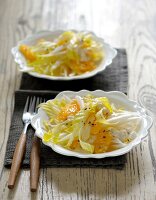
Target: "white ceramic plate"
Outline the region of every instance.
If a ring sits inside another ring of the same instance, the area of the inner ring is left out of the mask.
[[[90,72],[85,73],[81,75],[68,77],[54,76],[52,76],[40,74],[36,72],[30,72],[30,67],[28,67],[26,61],[24,57],[20,52],[19,49],[19,45],[21,44],[34,45],[39,39],[43,38],[47,40],[52,40],[59,36],[60,34],[64,32],[63,30],[59,30],[57,31],[42,31],[38,32],[35,34],[27,37],[23,40],[20,41],[17,45],[18,46],[13,47],[11,51],[14,57],[15,62],[18,64],[19,64],[19,70],[22,71],[26,71],[27,69],[27,73],[35,77],[47,79],[52,80],[66,80],[83,79],[91,77],[104,70],[105,70],[106,66],[110,65],[112,62],[113,58],[117,55],[117,51],[109,45],[106,43],[105,43],[103,39],[98,37],[93,33],[91,32],[87,32],[94,35],[95,40],[103,44],[103,48],[104,52],[105,55],[103,60],[101,62],[97,68]],[[79,32],[75,30],[73,30],[71,31],[77,32]]]
[[[107,92],[100,90],[92,91],[82,90],[78,92],[69,91],[65,91],[60,93],[55,97],[58,99],[60,98],[64,95],[71,97],[75,97],[77,95],[84,96],[89,93],[94,95],[95,96],[99,97],[104,96],[109,98],[111,102],[112,102],[116,105],[123,107],[127,110],[138,112],[142,119],[141,125],[140,128],[137,133],[137,137],[123,148],[110,152],[103,153],[97,154],[92,154],[75,152],[70,150],[68,150],[58,145],[50,143],[50,142],[46,143],[42,142],[46,145],[50,147],[56,152],[63,155],[69,156],[73,156],[81,158],[97,158],[112,157],[122,155],[128,152],[134,147],[140,143],[148,134],[150,128],[152,124],[152,120],[151,117],[146,114],[146,110],[138,105],[135,101],[129,100],[125,94],[117,91]],[[32,125],[36,131],[36,135],[40,138],[42,139],[43,137],[43,128],[42,130],[43,125],[43,121],[48,120],[48,117],[44,111],[40,108],[39,107],[38,114],[33,117],[32,121]]]

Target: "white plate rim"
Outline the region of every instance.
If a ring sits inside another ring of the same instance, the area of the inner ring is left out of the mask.
[[[143,133],[125,147],[121,149],[115,150],[115,151],[98,154],[83,154],[68,150],[58,145],[47,142],[45,143],[42,139],[42,134],[37,131],[36,130],[36,135],[40,138],[44,144],[50,147],[57,153],[67,156],[72,156],[80,158],[96,158],[98,159],[108,157],[113,157],[122,155],[127,153],[131,150],[136,146],[142,142],[147,136],[148,135],[153,122],[151,117],[147,115],[147,113],[146,109],[142,107],[135,101],[128,99],[128,98],[124,93],[117,91],[106,92],[101,90],[90,91],[86,90],[82,90],[77,92],[71,91],[64,91],[59,93],[55,98],[59,98],[63,95],[80,95],[81,97],[82,93],[84,96],[85,94],[90,93],[94,95],[100,95],[109,97],[110,95],[111,97],[116,96],[120,101],[121,99],[126,102],[127,102],[127,104],[134,107],[141,115],[145,121],[146,125],[147,126],[143,127],[145,129],[142,129]],[[40,108],[39,109],[37,115],[34,116],[31,123],[34,129],[36,129],[36,125],[35,124],[40,117],[41,112],[45,112]]]

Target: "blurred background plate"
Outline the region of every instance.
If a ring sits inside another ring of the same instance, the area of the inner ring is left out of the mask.
[[[25,71],[32,76],[39,78],[47,79],[52,80],[70,80],[83,79],[91,77],[96,75],[96,74],[101,72],[106,69],[107,66],[111,64],[113,59],[114,59],[117,54],[117,53],[116,49],[115,49],[109,45],[110,44],[105,43],[103,39],[98,37],[92,32],[84,31],[87,33],[91,33],[96,41],[101,43],[103,47],[104,55],[104,57],[98,66],[93,70],[89,72],[85,73],[81,75],[67,77],[59,76],[52,76],[36,73],[38,72],[30,72],[30,67],[27,66],[27,64],[26,60],[19,50],[19,45],[22,44],[31,45],[29,46],[36,44],[39,39],[43,39],[51,41],[58,37],[58,36],[64,32],[66,32],[64,30],[50,31],[46,30],[48,31],[41,31],[36,33],[36,34],[29,36],[28,36],[23,40],[22,40],[18,43],[16,47],[13,47],[11,51],[14,57],[15,62],[19,65],[19,70],[21,71]],[[75,30],[73,30],[71,31],[77,32],[79,32]]]

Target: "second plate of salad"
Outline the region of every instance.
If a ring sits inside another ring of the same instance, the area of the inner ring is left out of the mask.
[[[113,59],[116,55],[117,51],[109,45],[105,43],[103,39],[98,37],[92,32],[83,31],[79,32],[75,30],[63,31],[42,31],[30,36],[23,40],[19,42],[17,46],[12,49],[12,53],[15,59],[15,62],[19,64],[19,69],[24,72],[26,72],[35,77],[48,79],[53,80],[65,80],[82,79],[87,78],[93,76],[102,71],[105,70],[106,66],[110,65]]]

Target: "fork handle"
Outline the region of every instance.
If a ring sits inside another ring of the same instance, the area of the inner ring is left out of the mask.
[[[15,150],[13,155],[12,166],[11,164],[11,169],[8,182],[8,188],[11,189],[14,187],[17,176],[22,162],[24,154],[25,154],[26,146],[26,134],[22,133],[20,136],[20,137],[16,145]]]
[[[40,169],[40,140],[35,134],[33,139],[32,146],[30,161],[30,186],[31,192],[35,192],[37,189],[38,184],[39,180],[40,171],[39,167]]]

